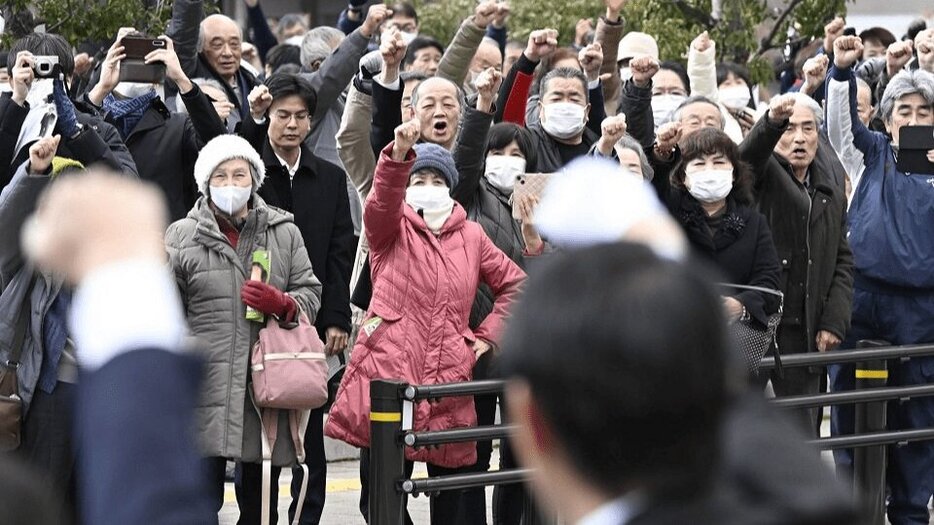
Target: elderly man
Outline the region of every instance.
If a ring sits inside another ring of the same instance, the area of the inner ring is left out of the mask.
[[[934,191],[930,175],[905,173],[897,168],[898,145],[903,126],[931,126],[934,122],[934,75],[922,70],[904,71],[894,76],[888,84],[880,104],[881,117],[891,138],[868,129],[858,115],[853,67],[864,49],[857,37],[843,37],[834,42],[834,66],[828,74],[828,129],[849,126],[852,136],[852,144],[863,156],[865,167],[860,185],[855,188],[850,211],[850,242],[853,248],[856,266],[852,332],[845,346],[850,347],[860,339],[882,339],[896,345],[934,343],[934,276],[930,264],[934,257],[934,240],[929,229],[934,222]],[[890,497],[887,517],[892,524],[927,523],[929,519],[927,504],[934,487],[934,444],[925,441],[892,450],[889,474]],[[924,398],[896,404],[888,417],[892,429],[934,427],[934,400]],[[890,376],[890,385],[929,384],[934,378],[934,358],[919,358],[897,364]],[[853,388],[853,366],[831,368],[831,385],[834,391]],[[835,434],[852,433],[852,411],[835,408],[832,429]],[[835,454],[838,465],[851,465],[851,454],[841,451]],[[934,163],[934,149],[927,153],[928,161]]]
[[[218,80],[225,89],[229,100],[235,104],[236,108],[227,118],[228,130],[233,131],[241,121],[249,117],[249,107],[248,96],[251,90],[259,84],[255,75],[241,65],[241,46],[243,39],[242,31],[237,23],[229,17],[217,14],[204,17],[204,0],[179,0],[173,3],[173,11],[167,34],[175,44],[175,49],[184,72],[190,78],[212,78]]]
[[[491,38],[485,37],[479,46],[469,67],[468,76],[463,86],[465,91],[469,95],[476,93],[477,89],[475,83],[480,74],[488,68],[492,67],[501,70],[503,63],[503,54],[497,42]]]
[[[784,313],[778,333],[778,349],[783,354],[831,350],[840,344],[849,329],[852,298],[852,256],[846,238],[846,197],[844,191],[845,172],[832,148],[820,132],[823,116],[820,106],[810,97],[799,93],[773,98],[768,111],[753,128],[740,146],[741,156],[754,167],[756,197],[761,211],[768,219],[783,271]],[[799,368],[784,370],[783,377],[773,373],[772,382],[776,395],[817,394],[824,371]],[[812,409],[799,413],[808,432],[816,436],[818,428],[818,411]]]

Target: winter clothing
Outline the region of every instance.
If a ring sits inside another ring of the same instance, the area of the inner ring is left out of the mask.
[[[599,16],[595,30],[594,41],[601,43],[603,54],[603,60],[600,71],[601,76],[610,75],[603,83],[604,107],[606,115],[613,116],[619,113],[619,104],[621,80],[618,65],[618,48],[625,26],[625,20],[621,15],[618,21],[612,23],[604,16]]]
[[[436,144],[430,143],[415,144],[414,148],[417,158],[412,167],[412,174],[423,169],[429,169],[444,177],[446,183],[449,188],[454,188],[457,184],[459,176],[453,157],[446,149]]]
[[[290,322],[294,320],[297,307],[295,301],[283,292],[263,282],[250,280],[245,283],[241,290],[241,300],[247,305],[267,315],[273,315],[285,322]]]
[[[112,94],[108,94],[103,101],[103,108],[119,125],[117,128],[123,138],[125,139],[142,118],[152,101],[159,97],[154,90],[142,96],[124,100],[119,100]]]
[[[668,204],[672,214],[682,226],[695,253],[709,260],[721,271],[727,283],[756,286],[775,290],[779,289],[780,266],[770,232],[764,216],[751,207],[740,205],[729,197],[718,228],[711,232],[708,223],[708,217],[699,202],[682,189],[672,188]],[[779,302],[774,295],[733,289],[723,291],[741,302],[750,316],[763,328],[767,325],[769,316],[778,311]]]
[[[859,184],[853,187],[849,238],[853,251],[856,268],[853,314],[853,332],[843,347],[852,348],[859,339],[880,339],[895,345],[924,344],[934,342],[934,276],[929,264],[934,256],[934,242],[930,234],[930,225],[934,219],[934,189],[928,176],[900,172],[896,166],[896,150],[885,135],[871,131],[857,118],[855,77],[851,70],[832,67],[827,78],[827,99],[828,127],[839,127],[848,124],[852,134],[852,144],[863,156],[865,167]],[[934,487],[934,444],[923,442],[893,449],[888,473],[890,494],[888,517],[892,524],[921,523],[928,518],[927,502]],[[934,399],[921,398],[893,404],[888,427],[893,430],[925,428],[934,425]],[[934,379],[934,358],[924,357],[898,364],[890,373],[889,386],[901,386],[931,383]],[[853,388],[853,366],[838,365],[831,369],[831,385],[834,391]],[[831,427],[834,434],[853,433],[852,409],[834,408]],[[839,465],[848,465],[852,459],[848,450],[834,454]]]
[[[321,284],[314,275],[300,234],[290,214],[269,206],[258,196],[254,196],[252,206],[242,228],[237,248],[233,248],[222,233],[206,197],[201,197],[187,217],[172,224],[166,232],[166,244],[192,332],[200,344],[199,350],[206,362],[205,380],[198,408],[198,433],[204,456],[240,459],[247,462],[257,462],[261,460],[259,414],[247,393],[250,350],[264,324],[247,321],[239,292],[249,277],[253,250],[266,249],[271,253],[270,285],[289,294],[313,322],[320,305]],[[273,463],[280,466],[292,463],[295,457],[291,439],[278,439],[273,452]],[[279,435],[289,435],[287,412],[282,411],[279,420]]]
[[[325,434],[360,447],[369,447],[369,381],[381,377],[398,378],[416,385],[469,380],[475,359],[472,345],[478,338],[493,343],[498,340],[507,309],[514,299],[525,274],[486,238],[479,225],[467,221],[464,209],[458,205],[438,236],[429,232],[423,219],[403,201],[409,174],[416,159],[413,151],[404,162],[393,161],[390,156],[393,146],[391,142],[383,151],[376,170],[374,185],[365,207],[365,219],[371,250],[374,289],[367,320],[364,324],[326,426]],[[449,398],[435,404],[423,403],[416,406],[413,427],[417,430],[436,430],[474,425],[476,418],[472,398]],[[476,447],[469,443],[447,445],[434,449],[407,450],[407,458],[446,467],[461,467],[476,462]],[[469,330],[467,323],[474,295],[480,282],[486,282],[498,297],[493,311],[475,331]]]

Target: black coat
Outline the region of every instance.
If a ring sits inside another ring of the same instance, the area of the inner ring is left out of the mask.
[[[315,157],[303,143],[299,168],[292,181],[269,144],[266,125],[257,126],[251,118],[246,118],[240,132],[261,152],[266,169],[266,180],[258,193],[267,203],[292,213],[296,224],[300,230],[315,274],[323,285],[320,310],[315,324],[322,337],[327,328],[336,327],[350,333],[350,283],[354,234],[346,185],[346,175],[342,169]]]
[[[134,160],[115,128],[103,120],[92,110],[79,102],[75,102],[77,119],[85,128],[74,138],[62,137],[55,155],[79,161],[86,167],[98,163],[112,169],[134,176],[138,174]],[[28,148],[23,148],[18,153],[14,151],[20,132],[29,112],[28,107],[21,107],[13,101],[10,93],[4,93],[0,98],[0,188],[5,187],[13,177],[16,168],[28,159]]]
[[[846,237],[846,219],[847,201],[844,191],[845,172],[830,144],[821,136],[816,155],[809,169],[810,182],[807,189],[794,177],[791,167],[785,159],[773,151],[788,124],[776,127],[769,122],[767,113],[753,128],[740,146],[741,156],[754,167],[756,198],[759,208],[768,221],[782,268],[781,289],[785,294],[783,324],[803,326],[807,338],[796,347],[782,346],[784,354],[816,351],[816,333],[823,329],[843,339],[849,329],[853,292],[853,258]]]
[[[182,96],[190,115],[170,113],[162,101],[156,98],[124,141],[137,164],[141,179],[152,181],[162,189],[168,204],[171,222],[184,218],[192,208],[198,197],[198,189],[194,179],[194,165],[201,147],[214,137],[226,133],[226,128],[214,109],[210,101],[196,84],[194,89]]]
[[[727,208],[717,231],[710,235],[706,214],[699,202],[682,189],[672,188],[669,195],[669,209],[684,229],[694,252],[710,262],[719,269],[727,283],[756,286],[775,290],[779,289],[780,267],[769,228],[764,216],[751,207],[739,205],[732,199],[728,199]],[[779,301],[774,295],[752,291],[741,291],[734,289],[725,289],[723,293],[728,294],[741,302],[751,317],[763,325],[767,325],[768,316],[778,311]]]

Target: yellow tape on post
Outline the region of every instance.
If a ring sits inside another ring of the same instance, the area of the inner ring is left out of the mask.
[[[887,370],[867,370],[857,369],[855,372],[855,379],[888,379],[888,375],[889,375]]]
[[[370,420],[378,422],[401,422],[402,416],[400,412],[370,412]]]

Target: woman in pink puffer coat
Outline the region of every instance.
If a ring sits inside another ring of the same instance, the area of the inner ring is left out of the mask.
[[[373,293],[366,319],[362,325],[349,364],[329,416],[324,434],[368,450],[370,442],[369,384],[372,379],[397,379],[413,384],[445,383],[470,380],[476,359],[496,344],[510,304],[514,301],[526,274],[492,243],[479,224],[467,220],[465,210],[451,199],[449,192],[457,183],[457,171],[449,151],[431,143],[412,146],[420,135],[417,119],[397,127],[394,141],[381,152],[364,213],[373,277]],[[413,426],[416,431],[449,429],[476,425],[476,416],[472,397],[454,397],[416,404]],[[430,474],[434,467],[456,468],[471,465],[477,460],[475,443],[459,443],[434,448],[406,449],[407,460],[428,462]],[[497,297],[492,312],[474,333],[468,327],[468,318],[479,283],[486,283]]]

